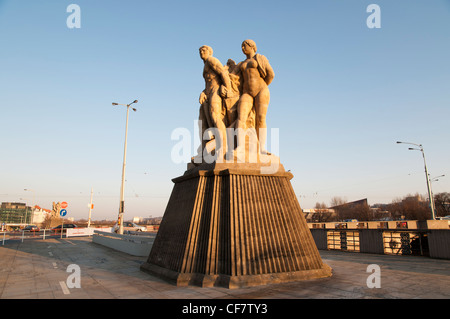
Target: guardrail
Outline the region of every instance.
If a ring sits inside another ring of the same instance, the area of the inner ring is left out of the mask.
[[[19,240],[22,242],[27,239],[36,239],[41,238],[44,240],[49,237],[54,238],[56,237],[65,238],[77,236],[92,236],[95,230],[101,230],[105,232],[110,231],[112,228],[67,228],[62,231],[59,229],[44,229],[37,231],[34,230],[30,231],[21,230],[19,231],[0,231],[0,237],[1,245],[5,245],[5,242],[11,240]]]
[[[17,231],[6,231],[0,232],[0,239],[2,243],[3,246],[7,240],[21,240],[22,243],[25,239],[35,238],[34,239],[38,238],[42,238],[44,240],[49,237],[60,236],[61,236],[61,232],[57,230],[49,229],[42,229],[44,230],[34,231],[27,231],[23,230]]]
[[[335,250],[366,253],[404,255],[411,255],[426,256],[434,258],[450,259],[450,229],[428,229],[424,230],[418,229],[394,229],[390,230],[384,229],[317,229],[311,228],[310,230],[315,241],[316,245],[319,250]]]

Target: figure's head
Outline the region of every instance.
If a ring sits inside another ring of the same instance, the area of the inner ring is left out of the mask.
[[[248,48],[252,49],[256,54],[257,48],[256,44],[253,40],[247,39],[248,40],[244,40],[242,44],[242,50],[245,55],[247,50],[248,52]]]
[[[199,50],[200,57],[204,60],[208,58],[208,57],[213,55],[213,50],[210,46],[204,45],[200,47]]]

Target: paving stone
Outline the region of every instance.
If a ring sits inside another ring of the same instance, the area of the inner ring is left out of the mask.
[[[143,272],[138,268],[147,258],[133,256],[92,243],[91,237],[71,238],[69,243],[66,239],[41,239],[21,241],[9,241],[0,247],[0,299],[179,299],[183,300],[208,299],[397,299],[450,299],[450,260],[432,259],[427,257],[379,255],[333,251],[320,251],[323,261],[333,268],[333,276],[328,278],[236,289],[217,287],[202,288],[197,286],[179,287]],[[65,293],[60,283],[65,282],[71,273],[66,271],[70,264],[79,265],[81,274],[81,288],[68,288]],[[366,271],[369,264],[376,264],[380,266],[381,288],[368,288],[366,281],[370,273]]]

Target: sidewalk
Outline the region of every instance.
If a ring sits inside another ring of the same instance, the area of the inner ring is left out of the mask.
[[[0,299],[183,299],[310,299],[352,299],[356,298],[407,299],[450,299],[450,260],[441,260],[424,257],[379,255],[333,251],[320,251],[323,261],[333,268],[333,276],[329,278],[238,289],[189,287],[178,287],[143,272],[138,268],[147,258],[128,255],[94,243],[87,237],[75,237],[68,239],[57,239],[14,241],[9,241],[0,247]],[[68,288],[66,284],[68,277],[73,273],[66,271],[69,265],[79,265],[81,276],[81,288]],[[373,263],[380,267],[380,288],[368,288],[367,281],[372,272],[367,272],[367,267]]]

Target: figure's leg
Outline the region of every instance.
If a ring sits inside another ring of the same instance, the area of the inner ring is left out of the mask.
[[[204,110],[205,108],[204,104],[200,106],[199,115],[199,121],[198,126],[199,124],[200,142],[201,142],[200,145],[201,150],[199,150],[198,154],[203,154],[203,151],[206,145],[206,141],[204,139],[204,133],[208,127],[208,120],[207,118]]]
[[[207,123],[208,121],[206,117],[205,110],[205,103],[202,105],[200,105],[198,122],[199,136],[200,140],[200,144],[197,150],[197,154],[193,157],[191,157],[191,162],[194,163],[202,163],[203,161],[203,152],[205,149],[207,141],[204,138],[204,133],[208,127]]]
[[[237,117],[237,110],[238,98],[230,98],[225,100],[226,112],[225,116],[226,120],[225,122],[227,137],[227,147],[226,160],[232,160],[233,156],[233,152],[236,146],[235,137],[235,132]]]
[[[224,123],[224,117],[222,101],[218,94],[214,94],[210,99],[211,117],[215,127],[218,129],[219,136],[215,137],[216,143],[216,161],[223,162],[224,156],[227,151],[227,142],[226,127]]]
[[[267,131],[266,116],[270,99],[270,94],[268,88],[264,88],[255,98],[255,126],[258,138],[260,149],[260,154],[270,154],[265,148],[267,137]]]
[[[236,152],[241,153],[245,151],[245,138],[246,134],[245,131],[246,127],[246,123],[249,113],[253,106],[253,97],[248,94],[244,93],[240,98],[237,110],[238,114],[237,115],[236,126],[237,134],[237,147]]]

